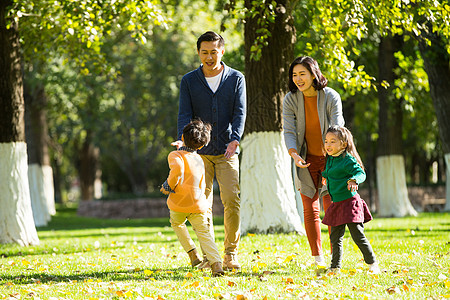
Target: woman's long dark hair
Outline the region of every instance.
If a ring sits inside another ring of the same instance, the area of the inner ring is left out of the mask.
[[[327,86],[328,81],[325,77],[321,72],[317,61],[312,58],[308,56],[300,56],[295,59],[291,64],[289,70],[289,81],[288,85],[289,89],[294,94],[298,89],[292,78],[293,76],[293,70],[296,65],[300,64],[304,66],[314,77],[313,84],[312,84],[315,90],[321,90]]]

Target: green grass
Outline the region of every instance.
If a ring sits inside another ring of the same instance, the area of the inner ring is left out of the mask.
[[[210,273],[189,268],[188,258],[177,241],[167,219],[112,220],[94,219],[78,217],[74,209],[59,209],[48,227],[38,228],[40,246],[20,247],[16,245],[0,245],[0,299],[254,299],[450,299],[450,213],[426,213],[414,218],[375,219],[366,225],[366,235],[370,239],[383,271],[381,275],[369,275],[360,252],[346,232],[342,273],[338,275],[316,275],[306,238],[295,234],[249,235],[242,237],[239,249],[239,258],[243,267],[241,272],[227,272],[224,278],[211,278]],[[216,239],[219,249],[223,251],[223,219],[215,218]],[[329,240],[323,225],[324,247],[329,251]],[[326,261],[330,262],[331,256],[327,254]]]

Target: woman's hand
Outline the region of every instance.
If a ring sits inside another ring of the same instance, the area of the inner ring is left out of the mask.
[[[292,153],[292,158],[293,158],[296,165],[301,168],[305,168],[309,167],[310,163],[306,163],[306,161],[300,157],[301,156],[296,153]]]

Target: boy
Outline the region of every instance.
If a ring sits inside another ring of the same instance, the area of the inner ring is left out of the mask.
[[[188,254],[193,268],[202,262],[200,257],[186,227],[186,219],[190,222],[196,234],[202,249],[211,266],[212,276],[223,276],[222,260],[213,237],[210,232],[212,224],[211,215],[212,203],[205,197],[205,167],[202,158],[198,155],[196,151],[206,145],[210,139],[211,126],[199,120],[194,120],[184,127],[182,136],[183,146],[172,152],[168,155],[168,159],[170,170],[169,176],[161,188],[161,192],[169,196],[167,200],[167,204],[170,210],[170,222],[183,248]]]

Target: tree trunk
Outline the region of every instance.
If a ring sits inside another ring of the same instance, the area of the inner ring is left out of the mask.
[[[25,246],[38,244],[39,242],[32,214],[27,171],[27,157],[24,128],[24,108],[22,75],[20,61],[19,37],[17,25],[13,22],[7,30],[6,25],[7,7],[11,6],[13,1],[0,1],[0,117],[0,215],[0,243],[15,243]]]
[[[431,41],[431,45],[428,45],[426,41],[422,40],[419,43],[419,48],[424,62],[425,70],[427,74],[430,88],[430,92],[436,112],[438,125],[447,168],[446,179],[446,203],[445,210],[450,212],[450,89],[449,85],[450,79],[450,56],[447,51],[446,45],[440,36],[434,33],[424,35]]]
[[[35,226],[46,226],[52,215],[56,214],[55,207],[54,196],[53,173],[51,168],[47,142],[48,141],[47,128],[46,107],[47,101],[43,85],[39,83],[34,87],[31,83],[31,78],[29,78],[30,82],[24,82],[24,98],[26,110],[25,113],[26,139],[28,147],[28,174],[29,180],[31,201]]]
[[[408,215],[417,215],[408,197],[406,182],[404,157],[402,155],[402,99],[396,99],[393,92],[396,76],[393,70],[398,66],[395,58],[394,53],[401,50],[402,36],[396,36],[394,37],[382,37],[379,47],[379,76],[380,82],[386,81],[391,86],[387,88],[380,87],[378,90],[379,104],[379,132],[377,166],[377,178],[379,201],[378,215],[386,217],[402,217]]]
[[[293,1],[285,0],[278,0],[275,9],[276,16],[274,23],[268,24],[271,35],[267,40],[267,45],[263,47],[260,59],[256,61],[250,58],[252,44],[257,38],[257,30],[261,28],[257,19],[265,13],[261,11],[255,18],[247,17],[245,25],[245,68],[247,87],[247,107],[246,135],[242,142],[241,189],[241,216],[242,224],[241,229],[243,233],[251,231],[263,233],[272,232],[285,232],[296,231],[303,234],[304,230],[296,206],[295,195],[291,173],[291,160],[285,148],[282,136],[282,103],[287,86],[289,64],[293,61],[293,50],[295,39],[295,31],[291,14]],[[254,10],[251,0],[245,0],[246,9]]]
[[[102,197],[101,196],[101,180],[100,157],[100,153],[99,148],[95,146],[92,142],[92,137],[90,132],[88,132],[79,151],[79,174],[81,194],[81,201],[87,201]]]

